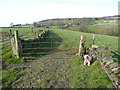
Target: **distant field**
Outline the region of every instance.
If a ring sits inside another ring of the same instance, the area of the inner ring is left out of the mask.
[[[14,33],[15,30],[18,30],[18,33],[19,33],[19,37],[20,35],[26,35],[26,36],[24,36],[25,39],[34,38],[37,37],[38,34],[41,33],[42,31],[39,31],[39,30],[45,30],[45,28],[33,28],[33,33],[32,33],[32,29],[31,28],[24,28],[24,27],[23,28],[1,28],[1,31],[0,32],[7,32],[6,34],[0,34],[0,37],[6,37],[9,36],[10,34],[9,34],[10,30],[12,31],[12,36]],[[37,33],[35,34],[35,32]],[[26,35],[27,34],[27,35]]]
[[[104,24],[106,25],[81,25],[73,27],[66,28],[66,29],[71,30],[83,32],[89,33],[93,33],[105,35],[116,36],[118,36],[118,25],[117,24],[113,25],[107,24],[108,25]]]
[[[12,30],[12,32],[16,30],[18,30],[20,34],[24,34],[27,33],[32,32],[32,29],[30,28],[26,28],[22,27],[24,28],[4,28],[0,29],[3,30],[0,32],[9,32],[9,30]],[[33,28],[33,31],[36,32],[36,31],[46,29],[44,28]]]
[[[99,24],[113,24],[118,21],[116,20],[96,20],[96,23]]]

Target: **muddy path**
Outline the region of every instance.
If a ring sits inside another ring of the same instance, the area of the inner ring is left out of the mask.
[[[23,76],[15,82],[14,81],[13,87],[16,88],[65,88],[69,87],[69,76],[68,76],[70,72],[69,71],[69,70],[71,67],[72,66],[70,61],[70,57],[73,55],[68,52],[64,51],[62,52],[58,52],[43,56],[43,57],[37,59],[36,61],[32,62],[25,63],[21,64],[12,65],[12,67],[16,67],[23,66],[27,67],[24,72],[25,72],[24,76]]]

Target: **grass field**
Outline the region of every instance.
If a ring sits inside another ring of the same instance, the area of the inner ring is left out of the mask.
[[[51,35],[54,35],[54,40],[52,41],[60,42],[64,42],[58,45],[57,46],[59,50],[67,51],[71,51],[71,52],[73,55],[71,58],[72,68],[71,68],[65,73],[69,76],[70,80],[69,83],[69,87],[74,88],[106,88],[111,87],[111,82],[108,78],[106,74],[100,69],[100,66],[98,62],[96,61],[94,61],[92,65],[89,67],[83,65],[83,59],[79,56],[77,56],[75,55],[78,51],[80,36],[80,35],[84,35],[85,37],[85,46],[88,47],[89,47],[92,42],[92,34],[88,33],[84,33],[80,32],[72,31],[61,29],[54,29],[50,30],[52,31]],[[19,68],[15,69],[5,68],[2,73],[3,75],[3,86],[11,87],[15,80],[19,79],[24,73],[23,74],[24,69],[23,68]],[[118,51],[118,37],[112,36],[103,35],[95,34],[95,39],[96,37],[95,44],[100,46],[103,47],[102,44],[113,50]],[[19,63],[24,61],[21,59],[15,59],[12,54],[11,47],[7,47],[7,45],[10,46],[10,45],[9,41],[6,45],[6,43],[2,43],[3,45],[2,53],[2,57],[4,57],[3,61],[7,63]],[[19,30],[21,34],[24,34],[32,31],[28,31],[31,29],[28,29],[24,28],[26,29],[21,29],[21,31]],[[4,30],[2,31],[9,31],[9,29]],[[100,42],[102,43],[100,44],[98,43],[97,40]],[[50,46],[56,46],[51,44]],[[45,47],[45,45],[42,45],[42,47]],[[28,36],[30,37],[31,36],[32,38],[32,35]],[[37,28],[36,30],[38,30]],[[49,42],[49,39],[48,40]],[[8,77],[10,78],[7,78]],[[49,84],[48,85],[49,87]]]
[[[74,27],[70,27],[65,29],[71,30],[83,32],[89,33],[93,33],[105,35],[116,36],[118,36],[118,25],[116,24],[111,25],[109,24],[105,25],[107,24],[103,25],[105,24],[101,25],[78,25]]]
[[[113,20],[96,20],[96,23],[99,24],[111,24],[115,21]],[[116,20],[116,22],[117,22],[117,21]]]
[[[93,34],[87,33],[78,32],[66,30],[63,30],[63,33],[62,30],[63,29],[53,29],[54,32],[58,34],[59,32],[59,36],[63,38],[61,39],[65,42],[59,47],[63,48],[61,47],[72,47],[70,48],[75,47],[79,47],[79,44],[80,36],[83,35],[85,36],[85,43],[86,47],[89,47],[92,42],[92,38]],[[110,46],[108,48],[112,49],[113,50],[118,51],[118,37],[112,36],[103,35],[95,34],[95,39],[96,37],[95,42],[95,44],[99,46],[104,47],[101,45]],[[100,42],[102,43],[100,44],[98,43],[97,40]]]
[[[9,32],[10,29],[13,33],[14,30],[18,30],[20,34],[23,34],[32,32],[32,29],[28,27],[24,28],[25,27],[21,28],[3,28],[1,29],[3,33],[4,32]],[[36,31],[46,29],[44,28],[33,28],[33,31],[36,32]]]
[[[12,31],[12,36],[13,35],[15,30],[18,30],[19,36],[21,36],[21,35],[26,35],[25,37],[22,37],[26,39],[33,38],[37,37],[38,34],[42,32],[41,30],[48,30],[44,28],[34,28],[32,29],[32,28],[27,27],[25,28],[23,27],[23,28],[0,28],[0,32],[8,32],[6,34],[0,34],[0,37],[6,37],[10,35],[9,33],[10,33],[10,29]],[[33,30],[33,32],[32,31]],[[37,33],[35,34],[35,33]],[[39,30],[40,30],[40,31]],[[27,35],[26,34],[27,34]]]

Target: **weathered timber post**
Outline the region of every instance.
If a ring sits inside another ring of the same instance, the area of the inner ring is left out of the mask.
[[[10,37],[12,35],[12,31],[10,29],[9,31]]]
[[[15,41],[16,53],[16,58],[20,58],[20,50],[19,39],[18,30],[17,30],[15,31],[14,32]]]
[[[95,39],[95,35],[93,33],[93,39],[92,37],[93,41],[92,39],[92,45],[96,44],[94,43]]]
[[[84,55],[84,51],[85,53],[84,48],[84,43],[85,43],[83,35],[81,35],[81,37],[79,47],[79,53],[78,51],[77,55]]]
[[[31,30],[33,34],[33,27],[31,27]]]
[[[16,51],[15,42],[15,38],[13,38],[15,37],[11,38],[12,50],[14,55],[16,55]]]

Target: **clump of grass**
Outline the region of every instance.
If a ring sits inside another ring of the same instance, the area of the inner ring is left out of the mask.
[[[2,45],[2,51],[1,52],[2,56],[2,60],[4,64],[9,64],[13,63],[11,64],[15,63],[19,63],[25,61],[23,59],[19,59],[15,58],[15,56],[13,54],[11,44],[10,42],[3,42]]]
[[[5,88],[11,88],[13,83],[21,77],[24,73],[23,72],[25,68],[26,67],[21,67],[13,68],[7,67],[7,69],[6,70],[2,70],[2,87]]]

